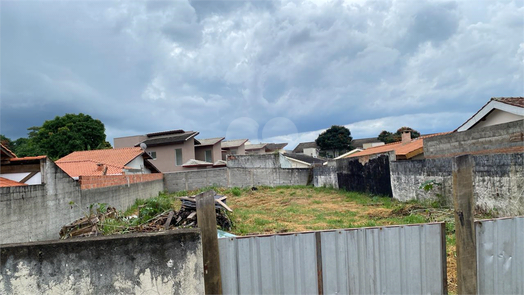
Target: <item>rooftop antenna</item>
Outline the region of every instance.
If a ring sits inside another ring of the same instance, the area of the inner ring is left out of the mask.
[[[142,142],[141,144],[140,142],[140,148],[145,151],[147,149],[147,145],[146,144]]]

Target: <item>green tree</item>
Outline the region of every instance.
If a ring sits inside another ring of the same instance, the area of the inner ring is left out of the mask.
[[[13,143],[11,139],[1,134],[0,135],[0,143],[6,147],[10,150],[14,152],[13,149]]]
[[[81,114],[67,114],[61,117],[57,116],[52,120],[45,121],[43,125],[37,129],[33,129],[34,133],[30,135],[37,147],[41,149],[43,153],[53,159],[57,159],[75,151],[98,149],[103,148],[107,146],[105,131],[105,126],[100,120],[94,119],[91,116],[80,113]]]
[[[327,152],[331,152],[333,157],[339,152],[344,152],[352,149],[351,143],[352,139],[351,134],[349,129],[343,126],[332,125],[329,129],[319,135],[315,142],[322,152],[323,151],[325,155]]]

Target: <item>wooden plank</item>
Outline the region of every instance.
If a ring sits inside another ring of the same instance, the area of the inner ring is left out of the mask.
[[[174,215],[174,211],[171,211],[168,216],[165,224],[164,225],[164,230],[170,229],[169,228],[169,227],[171,223],[172,219]]]
[[[16,164],[12,164],[10,165],[2,165],[1,169],[1,173],[15,173],[34,172],[40,172],[40,164],[21,164],[23,165]]]
[[[454,208],[457,261],[457,283],[458,285],[457,294],[477,294],[477,263],[476,240],[474,220],[474,212],[475,202],[473,192],[473,160],[470,155],[464,155],[453,158],[452,165],[453,189]]]
[[[317,274],[317,278],[318,294],[321,295],[323,294],[323,278],[322,261],[322,257],[321,236],[321,232],[316,231],[318,232],[315,232],[316,248],[316,254]]]
[[[202,243],[204,274],[205,294],[222,294],[222,282],[221,278],[219,253],[217,231],[216,215],[215,206],[215,201],[214,196],[217,194],[212,190],[196,195],[197,220],[198,226],[201,230],[202,238]]]
[[[448,294],[447,269],[447,257],[446,236],[446,224],[445,222],[441,224],[441,249],[442,253],[441,255],[442,275],[442,286],[443,294]]]
[[[22,183],[25,183],[39,172],[34,171],[30,173],[20,181],[18,182]]]
[[[232,212],[234,211],[223,202],[219,199],[217,199],[214,201],[223,207],[227,210],[231,212]]]

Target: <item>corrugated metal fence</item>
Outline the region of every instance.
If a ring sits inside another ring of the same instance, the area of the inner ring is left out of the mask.
[[[477,253],[477,272],[478,294],[524,294],[524,217],[513,217],[515,218],[487,220],[475,222],[476,231]]]
[[[446,293],[446,269],[445,230],[443,222],[427,224],[325,231],[219,239],[219,245],[223,293],[228,294],[363,294],[441,294]]]

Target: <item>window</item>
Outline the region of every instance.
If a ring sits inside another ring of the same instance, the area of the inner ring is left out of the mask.
[[[152,157],[153,161],[154,160],[156,159],[156,152],[152,151],[147,153]]]
[[[175,149],[175,156],[176,166],[181,166],[183,164],[182,155],[182,149]]]
[[[213,163],[212,155],[212,151],[210,150],[206,150],[205,153],[205,161],[208,162]]]
[[[237,153],[237,148],[231,148],[230,151],[231,156],[232,155],[236,155]]]

